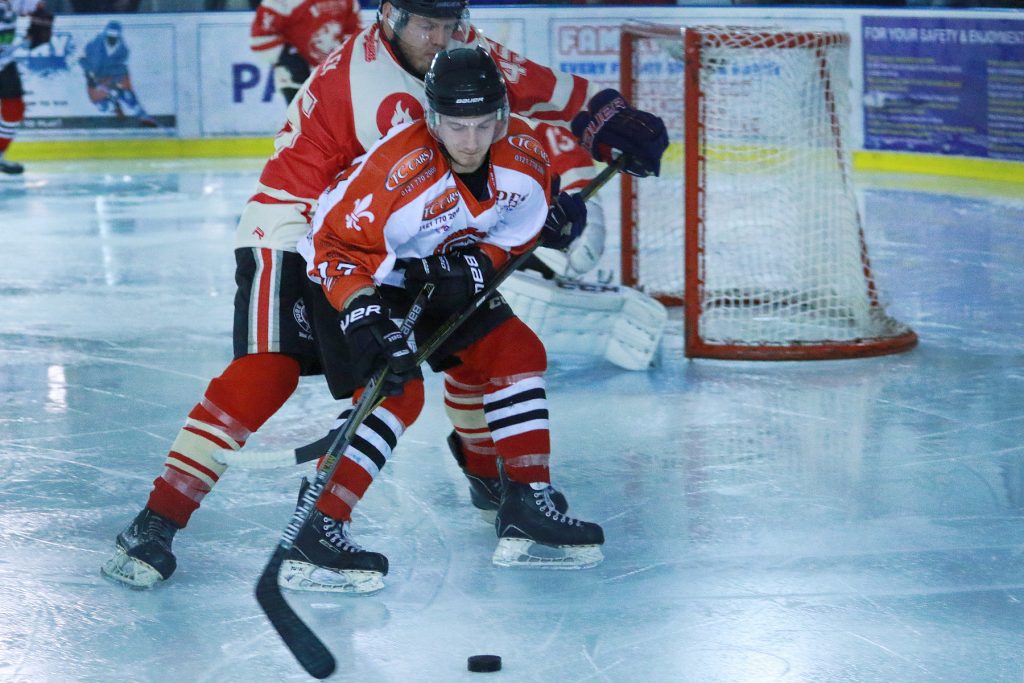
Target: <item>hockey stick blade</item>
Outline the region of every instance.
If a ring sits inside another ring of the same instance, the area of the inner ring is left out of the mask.
[[[255,596],[260,606],[279,635],[302,667],[314,678],[325,679],[335,671],[336,661],[330,651],[308,626],[301,620],[288,604],[283,595],[278,584],[278,574],[287,550],[283,547],[279,546],[272,555],[264,569],[256,585]]]

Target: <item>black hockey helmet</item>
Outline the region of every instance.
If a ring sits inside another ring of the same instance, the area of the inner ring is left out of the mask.
[[[507,91],[504,79],[490,55],[482,47],[470,48],[458,48],[440,51],[435,57],[425,77],[425,92],[429,109],[439,114],[462,117],[476,116],[504,110],[506,118],[508,109]]]
[[[473,48],[463,47],[440,51],[434,58],[425,78],[426,118],[428,126],[435,135],[442,116],[461,118],[476,117],[493,114],[498,124],[495,128],[494,141],[505,135],[510,112],[505,81],[500,71],[488,52],[479,46]]]
[[[385,1],[389,2],[397,9],[416,15],[437,18],[461,18],[466,11],[469,4],[468,0],[381,0],[381,6]]]

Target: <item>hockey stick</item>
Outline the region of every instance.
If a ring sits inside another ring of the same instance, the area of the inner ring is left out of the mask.
[[[292,449],[285,450],[239,453],[227,450],[219,454],[218,459],[225,464],[254,468],[266,468],[305,463],[319,458],[327,452],[345,423],[331,430],[324,436],[308,444]],[[422,362],[438,348],[456,328],[462,324],[513,273],[529,261],[538,245],[539,241],[525,252],[514,257],[495,275],[482,292],[473,299],[464,311],[455,314],[440,327],[417,353],[417,362]],[[584,201],[590,198],[620,170],[625,163],[625,159],[621,157],[604,169],[578,192]]]
[[[287,603],[278,582],[278,574],[286,554],[311,516],[316,503],[360,425],[380,401],[380,389],[389,372],[386,365],[367,385],[348,418],[331,441],[315,479],[303,495],[283,535],[260,576],[255,589],[256,599],[285,644],[308,673],[319,680],[325,678],[335,671],[336,660],[324,644]],[[463,310],[452,315],[416,353],[417,366],[435,352],[497,289],[508,276],[529,259],[539,242],[524,252],[512,258],[472,300]],[[585,201],[621,169],[626,161],[621,157],[595,177],[579,194]],[[433,289],[432,285],[427,285],[416,299],[401,328],[405,335],[412,329]],[[325,452],[320,451],[308,459],[318,457]]]
[[[352,441],[358,428],[369,414],[381,402],[381,391],[389,370],[386,366],[367,383],[362,394],[354,405],[350,417],[338,431],[326,452],[325,458],[314,480],[304,493],[289,523],[259,578],[255,588],[255,597],[274,628],[297,660],[310,675],[318,679],[325,678],[335,671],[336,663],[334,657],[323,643],[287,603],[278,582],[278,574],[287,553],[292,547],[298,535],[308,522],[316,504],[340,460],[340,456]],[[402,334],[408,337],[434,290],[433,284],[426,284],[415,299],[401,327]]]

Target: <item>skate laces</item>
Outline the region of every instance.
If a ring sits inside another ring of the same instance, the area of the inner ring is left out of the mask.
[[[349,522],[339,522],[330,518],[325,515],[323,525],[324,535],[331,544],[344,551],[359,552],[365,550],[349,537]]]
[[[545,515],[555,521],[572,526],[582,526],[581,521],[564,513],[559,512],[556,506],[549,495],[556,490],[549,484],[543,490],[532,490],[535,503]]]
[[[162,544],[169,547],[177,528],[168,520],[150,511],[139,524],[135,525],[136,534],[135,538],[140,539],[148,537],[156,540]]]

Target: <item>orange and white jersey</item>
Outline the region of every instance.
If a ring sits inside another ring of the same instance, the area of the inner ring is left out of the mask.
[[[488,199],[477,200],[451,170],[441,148],[422,121],[395,128],[339,179],[336,185],[322,194],[312,225],[297,247],[307,262],[310,278],[321,283],[331,303],[340,310],[357,291],[380,284],[403,285],[403,274],[395,270],[400,259],[420,258],[476,244],[489,256],[495,267],[500,267],[512,254],[522,251],[536,238],[547,215],[550,196],[549,157],[526,123],[513,117],[507,135],[491,146],[488,179]]]
[[[275,139],[276,151],[264,167],[257,190],[244,209],[237,231],[236,246],[294,250],[296,242],[305,235],[319,196],[335,177],[393,126],[422,118],[423,82],[403,69],[375,24],[353,37],[320,64],[289,107],[287,122]],[[538,119],[567,123],[586,104],[588,82],[576,76],[555,71],[525,59],[498,44],[489,41],[490,52],[507,80],[511,111]]]
[[[293,46],[312,67],[319,64],[350,35],[357,33],[360,29],[359,13],[360,7],[358,0],[263,0],[256,11],[250,33],[250,47],[255,54],[272,63],[276,62],[282,46],[286,44]]]

